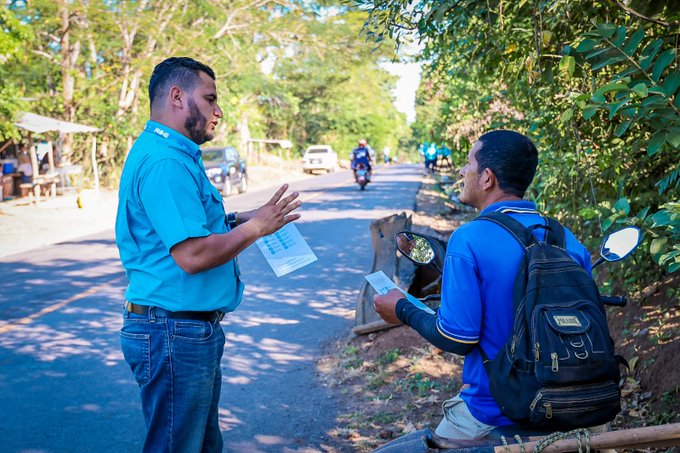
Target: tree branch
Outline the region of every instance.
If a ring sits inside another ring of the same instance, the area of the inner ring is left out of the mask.
[[[674,27],[680,25],[680,21],[676,21],[672,23],[666,22],[645,16],[629,7],[617,0],[615,3],[622,9],[632,15],[647,21],[661,25],[667,27],[673,26]]]

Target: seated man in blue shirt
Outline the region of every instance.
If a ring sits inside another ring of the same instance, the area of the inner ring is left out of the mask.
[[[500,226],[488,221],[474,221],[461,226],[451,235],[446,252],[443,273],[441,306],[434,316],[414,307],[397,289],[375,299],[375,309],[384,321],[394,324],[404,323],[416,330],[428,341],[442,350],[465,356],[463,371],[463,387],[458,395],[443,403],[444,417],[435,431],[441,437],[456,439],[482,439],[495,427],[513,424],[501,412],[489,390],[489,382],[480,351],[480,346],[492,359],[503,346],[511,333],[513,320],[513,288],[524,250],[511,234]],[[480,210],[482,214],[497,211],[507,213],[526,226],[546,223],[537,212],[535,204],[522,199],[534,176],[538,160],[536,147],[528,138],[516,132],[505,130],[498,130],[484,134],[473,146],[468,156],[468,162],[459,173],[465,181],[459,198],[463,202]],[[590,254],[580,242],[565,228],[567,250],[573,259],[590,273]],[[544,235],[544,229],[534,229],[536,235]]]
[[[290,213],[300,206],[296,193],[283,197],[288,185],[282,186],[266,204],[253,211],[225,214],[221,195],[206,176],[199,145],[213,138],[216,125],[223,114],[218,105],[214,71],[191,58],[168,58],[155,67],[149,83],[151,118],[130,151],[121,176],[116,224],[116,240],[123,266],[129,279],[121,335],[122,351],[141,390],[142,407],[147,429],[143,452],[223,452],[223,442],[219,426],[218,407],[222,378],[220,368],[225,338],[219,322],[225,314],[234,310],[240,303],[244,288],[238,268],[237,255],[260,237],[273,233],[300,215]]]

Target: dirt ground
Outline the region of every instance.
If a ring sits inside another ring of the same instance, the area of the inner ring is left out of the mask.
[[[417,429],[436,426],[441,418],[441,403],[458,392],[461,385],[462,358],[437,350],[408,327],[403,326],[363,336],[349,335],[328,347],[328,353],[319,364],[319,372],[344,400],[345,409],[332,436],[342,451],[370,451],[390,440]],[[622,379],[623,410],[613,424],[616,429],[680,422],[680,303],[677,290],[680,278],[666,279],[643,294],[631,296],[627,307],[610,309],[609,316],[611,333],[616,343],[617,352],[628,359],[632,373]],[[426,177],[417,201],[414,229],[447,238],[457,225],[470,219],[474,213],[456,210],[443,199],[434,179]]]

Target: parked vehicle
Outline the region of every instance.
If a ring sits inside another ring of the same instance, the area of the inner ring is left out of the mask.
[[[303,171],[306,173],[311,173],[316,170],[324,170],[329,173],[337,170],[338,164],[338,158],[336,153],[330,145],[312,145],[307,148],[303,157]]]
[[[238,151],[234,147],[228,146],[226,147],[214,147],[202,149],[202,160],[208,177],[214,186],[221,191],[223,196],[226,197],[232,194],[235,189],[241,194],[247,190],[248,184],[247,166],[245,160],[240,158]]]

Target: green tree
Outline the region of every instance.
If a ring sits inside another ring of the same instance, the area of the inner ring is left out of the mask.
[[[457,140],[464,149],[481,128],[511,127],[531,135],[542,150],[538,174],[531,194],[543,209],[565,221],[585,237],[596,238],[614,224],[640,224],[647,232],[646,244],[655,261],[672,273],[680,267],[677,203],[679,177],[678,164],[678,69],[677,54],[680,30],[680,2],[633,1],[625,4],[619,2],[501,1],[476,2],[469,0],[450,2],[394,0],[358,0],[353,2],[370,13],[365,27],[377,39],[394,38],[398,43],[415,37],[425,46],[421,58],[429,74],[424,83],[432,86],[419,92],[439,103],[438,115],[429,113],[427,123],[417,125],[421,131],[435,131],[441,138]],[[640,279],[657,280],[658,274],[644,266],[632,266]]]

